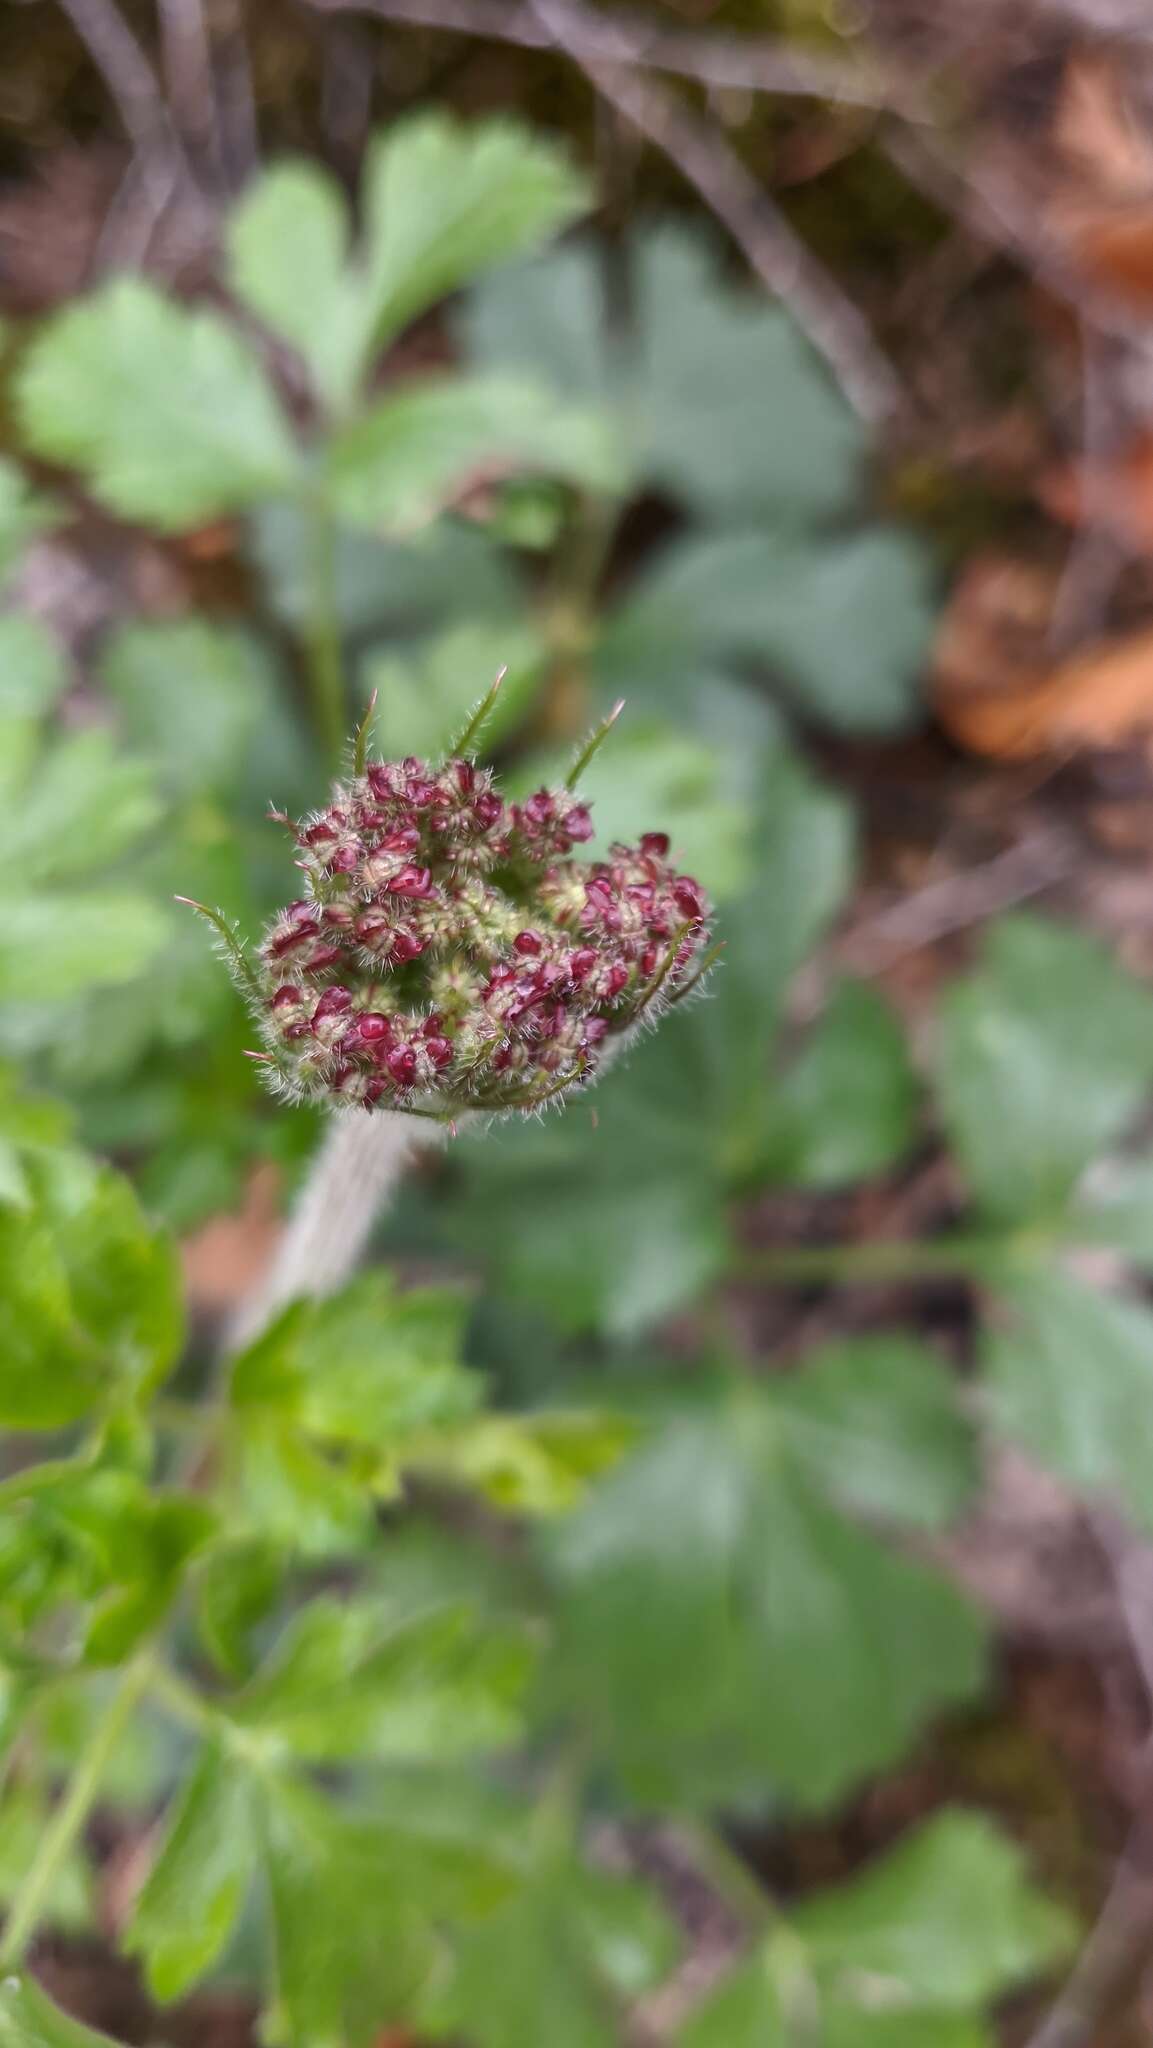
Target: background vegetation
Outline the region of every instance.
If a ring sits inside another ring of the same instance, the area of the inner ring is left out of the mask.
[[[650,2045],[702,2048],[1125,2048],[1149,2037],[1148,1755],[1153,1447],[1149,720],[1148,298],[1153,285],[1148,25],[1098,6],[980,7],[963,30],[931,7],[651,6],[644,18],[565,5],[211,10],[167,0],[156,17],[78,0],[0,18],[4,443],[0,480],[0,1325],[0,2048],[82,2048],[94,2029],[175,2048]],[[177,891],[254,930],[293,889],[284,839],[264,814],[319,802],[365,709],[386,755],[437,753],[501,666],[508,672],[486,743],[512,791],[536,787],[621,696],[627,711],[586,776],[600,844],[658,827],[716,900],[725,952],[708,988],[574,1108],[429,1148],[351,1287],[288,1312],[218,1371],[230,1321],[259,1278],[320,1126],[259,1090],[244,1010]]]

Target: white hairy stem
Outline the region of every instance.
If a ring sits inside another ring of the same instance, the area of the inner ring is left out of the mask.
[[[332,1113],[326,1135],[265,1276],[239,1309],[228,1336],[230,1353],[253,1341],[285,1306],[296,1299],[329,1295],[338,1290],[357,1268],[378,1217],[394,1190],[415,1150],[428,1145],[438,1130],[436,1125],[397,1112],[344,1109]]]

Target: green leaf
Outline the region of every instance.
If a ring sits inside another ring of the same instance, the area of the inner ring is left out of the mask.
[[[268,760],[268,727],[274,721],[276,688],[265,652],[246,633],[188,618],[177,622],[131,624],[120,628],[101,650],[100,675],[119,712],[125,736],[153,764],[167,791],[178,797],[198,793],[207,787],[231,790],[252,765],[250,757],[259,736],[263,774],[276,772]]]
[[[800,2029],[811,2023],[816,2011],[821,2048],[994,2048],[993,2036],[981,2022],[967,2016],[930,2009],[889,2008],[879,1998],[875,2010],[861,2003],[819,1999],[802,1978],[789,1998],[787,1957],[778,1968],[771,1944],[766,1951],[728,1976],[691,2018],[680,2039],[682,2048],[794,2048]]]
[[[554,1564],[561,1592],[560,1645],[553,1680],[559,1698],[579,1708],[631,1794],[649,1803],[713,1804],[776,1790],[811,1808],[827,1804],[901,1752],[928,1714],[968,1694],[980,1680],[983,1636],[977,1618],[947,1581],[883,1546],[835,1512],[806,1476],[769,1402],[747,1398],[717,1414],[675,1418],[598,1490],[555,1543]]]
[[[437,112],[400,122],[374,142],[364,176],[368,286],[378,343],[390,338],[417,315],[493,266],[528,253],[574,218],[588,203],[587,186],[556,147],[514,122],[491,120],[470,129]]]
[[[37,620],[22,613],[12,613],[0,618],[0,725],[38,721],[50,710],[65,688],[68,678],[63,648],[58,640]]]
[[[842,981],[834,991],[819,1022],[792,1067],[773,1107],[766,1165],[774,1177],[802,1186],[835,1187],[868,1177],[891,1166],[909,1150],[915,1136],[916,1082],[901,1028],[884,999],[863,984]]]
[[[105,2034],[96,2032],[62,2012],[29,1976],[13,1973],[0,1978],[0,2048],[117,2048]]]
[[[218,1958],[236,1923],[250,1882],[255,1861],[254,1822],[245,1775],[238,1763],[213,1746],[206,1745],[167,1817],[163,1840],[136,1902],[123,1942],[128,1953],[141,1957],[151,1994],[163,2003],[176,1999],[197,1982]]]
[[[613,492],[621,487],[619,463],[609,423],[591,409],[560,405],[544,390],[512,378],[469,379],[448,377],[427,380],[383,399],[335,437],[328,454],[326,480],[331,506],[341,520],[399,535],[416,530],[447,508],[480,475],[486,479],[536,470],[594,491]]]
[[[579,1503],[593,1480],[609,1470],[632,1440],[632,1426],[622,1417],[585,1407],[568,1411],[544,1411],[524,1416],[485,1412],[456,1429],[440,1432],[429,1443],[417,1447],[412,1458],[418,1469],[447,1472],[483,1494],[506,1511],[542,1515],[569,1511]]]
[[[553,2048],[608,2048],[620,2038],[614,2020],[620,2000],[636,1998],[665,1975],[676,1955],[675,1933],[653,1895],[636,1883],[555,1859],[528,1868],[523,1887],[500,1909],[457,1937],[454,1970],[447,1983],[437,1987],[422,2018],[437,2032],[465,2030],[480,2048],[522,2048],[526,2042],[546,2041]]]
[[[1153,1526],[1153,1473],[1148,1426],[1153,1390],[1153,1318],[1139,1303],[1092,1289],[1056,1267],[1042,1267],[1000,1285],[1000,1306],[983,1344],[986,1387],[999,1428],[1078,1489],[1119,1499],[1142,1526]]]
[[[235,293],[254,315],[302,356],[321,398],[336,409],[345,405],[352,395],[371,336],[373,309],[360,276],[349,269],[350,225],[345,197],[334,179],[312,162],[301,160],[276,164],[256,180],[228,222],[227,243],[230,282]]]
[[[981,968],[949,991],[943,1002],[937,1062],[937,1090],[949,1135],[980,1206],[999,1218],[1050,1218],[1063,1207],[1085,1166],[1124,1132],[1153,1077],[1153,1004],[1094,938],[1055,923],[1022,915],[1005,920],[987,933]]]
[[[1075,1943],[1076,1927],[1069,1914],[1031,1888],[1020,1851],[982,1816],[957,1810],[944,1813],[917,1829],[859,1879],[800,1907],[793,1917],[793,1925],[807,1946],[813,1969],[843,1996],[864,1992],[873,1981],[889,1985],[893,2002],[961,2010],[979,2008],[1063,1958]]]
[[[390,2020],[404,2018],[441,1958],[442,1942],[396,1843],[396,1837],[348,1816],[304,1785],[266,1772],[262,1778],[262,1844],[270,1914],[276,1997],[265,2024],[266,2038],[287,2048],[320,2048],[321,2043],[364,2048]]]
[[[175,532],[290,489],[299,481],[299,460],[285,419],[256,358],[222,317],[176,305],[140,279],[119,279],[54,316],[34,342],[17,377],[16,400],[23,431],[37,454],[78,467],[97,498],[115,512]]]
[[[0,1902],[6,1910],[18,1896],[42,1840],[49,1819],[50,1803],[33,1786],[17,1781],[9,1786],[0,1802]],[[42,1916],[44,1925],[74,1932],[92,1930],[94,1922],[92,1873],[82,1845],[74,1844],[57,1870]]]
[[[1020,1851],[981,1815],[948,1809],[916,1830],[857,1879],[804,1903],[773,1931],[760,1953],[731,1974],[695,2014],[683,2038],[685,2048],[787,2048],[803,2026],[830,2048],[991,2048],[992,2037],[977,2017],[990,2002],[1061,1960],[1074,1945],[1076,1929],[1069,1915],[1030,1886]]]
[[[295,1419],[256,1408],[243,1412],[229,1437],[230,1491],[236,1534],[266,1541],[291,1556],[319,1559],[351,1554],[363,1549],[373,1535],[374,1500],[369,1486],[303,1439]]]
[[[534,626],[522,620],[463,624],[447,629],[406,656],[390,652],[371,655],[363,668],[365,685],[378,691],[380,707],[373,725],[374,744],[387,757],[438,756],[502,667],[506,673],[483,735],[485,752],[517,730],[537,701],[546,676],[544,640]]]
[[[41,889],[21,898],[4,896],[0,924],[0,1003],[59,1003],[91,988],[131,981],[149,965],[169,937],[169,919],[156,905],[134,891],[104,888],[66,893]]]
[[[610,402],[616,365],[608,325],[600,245],[584,241],[553,248],[538,257],[507,267],[479,283],[461,306],[458,324],[466,359],[481,370],[506,373],[514,369],[568,396],[603,403]]]
[[[843,1340],[808,1353],[801,1369],[781,1381],[775,1390],[778,1409],[787,1420],[791,1439],[808,1472],[845,1504],[859,1511],[934,1529],[948,1522],[966,1506],[977,1486],[979,1467],[973,1431],[963,1416],[947,1363],[913,1339],[895,1335]]]
[[[608,628],[605,658],[619,673],[631,652],[642,646],[647,666],[663,659],[673,672],[718,659],[753,663],[783,685],[802,709],[849,731],[882,732],[900,726],[909,716],[932,625],[926,561],[916,541],[901,531],[874,526],[860,534],[789,539],[765,530],[739,530],[688,538],[670,545],[640,581]]]
[[[1105,1246],[1144,1266],[1153,1265],[1153,1160],[1110,1160],[1091,1170],[1068,1216],[1068,1236],[1077,1244]]]
[[[481,1617],[460,1602],[403,1617],[390,1616],[379,1600],[357,1602],[316,1599],[290,1625],[253,1681],[230,1705],[235,1722],[317,1762],[354,1757],[444,1757],[503,1746],[517,1733],[522,1695],[531,1667],[530,1644],[521,1628]]]
[[[506,554],[495,545],[488,534],[471,525],[442,520],[404,541],[386,540],[363,531],[340,530],[336,535],[334,573],[336,610],[345,633],[362,637],[384,633],[392,644],[417,635],[439,635],[452,620],[472,625],[492,620],[503,628],[509,620],[524,616],[525,593]],[[258,571],[277,616],[299,633],[310,617],[314,577],[309,529],[304,513],[287,502],[261,508],[252,523],[252,542]]]
[[[188,1560],[211,1541],[217,1530],[216,1512],[207,1504],[182,1495],[152,1495],[130,1524],[134,1536],[132,1557],[123,1568],[127,1584],[107,1595],[96,1607],[83,1644],[83,1655],[90,1664],[121,1665],[142,1640],[157,1628],[176,1598]]]
[[[27,1170],[32,1201],[27,1209],[0,1208],[0,1329],[4,1337],[0,1379],[0,1420],[14,1428],[52,1428],[80,1418],[106,1390],[140,1391],[165,1375],[179,1348],[183,1328],[178,1273],[171,1245],[149,1233],[128,1184],[110,1171],[98,1171],[79,1154],[62,1153],[29,1160]]]
[[[857,490],[864,452],[859,425],[789,315],[747,290],[726,289],[710,244],[679,228],[665,227],[636,234],[626,252],[630,319],[615,328],[608,318],[602,254],[592,243],[563,248],[484,280],[471,295],[461,323],[469,360],[486,370],[516,370],[547,381],[557,393],[611,403],[617,411],[619,437],[634,478],[656,484],[702,515],[732,521],[763,519],[801,527],[843,510]]]
[[[264,1538],[234,1538],[212,1548],[202,1565],[195,1588],[197,1621],[201,1638],[218,1669],[226,1676],[237,1680],[249,1676],[255,1658],[251,1638],[275,1608],[283,1588],[287,1563],[279,1546]]]
[[[462,1142],[456,1157],[468,1181],[446,1218],[453,1240],[485,1259],[498,1287],[542,1307],[561,1325],[632,1335],[697,1297],[721,1269],[727,1246],[727,1202],[731,1189],[756,1176],[763,1149],[765,1071],[790,976],[835,910],[848,879],[850,842],[845,807],[818,786],[783,745],[763,758],[764,823],[752,836],[755,894],[724,911],[718,927],[727,947],[704,1002],[687,1006],[597,1086],[595,1122],[579,1113]]]
[[[230,1396],[237,1409],[267,1407],[293,1419],[307,1434],[393,1453],[410,1436],[441,1424],[454,1424],[474,1411],[481,1384],[460,1365],[466,1303],[460,1295],[432,1288],[399,1292],[390,1273],[377,1271],[364,1274],[333,1298],[295,1303],[235,1362]]]
[[[753,292],[724,289],[714,253],[705,240],[669,226],[638,238],[635,247],[637,397],[646,474],[707,515],[733,520],[758,516],[799,526],[841,510],[857,489],[863,452],[860,425],[791,317]]]
[[[87,877],[126,852],[161,815],[146,764],[117,752],[108,733],[93,731],[62,736],[42,753],[19,801],[0,821],[0,887],[7,896],[18,876],[21,893],[44,882]]]

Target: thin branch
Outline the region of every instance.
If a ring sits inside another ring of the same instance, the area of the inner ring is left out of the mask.
[[[170,105],[186,145],[201,162],[211,181],[220,181],[221,151],[217,101],[210,37],[202,0],[158,0],[163,67]]]
[[[762,282],[785,302],[861,417],[874,424],[896,412],[901,392],[893,371],[878,347],[862,315],[815,259],[767,194],[759,187],[719,130],[705,123],[656,82],[590,55],[571,27],[574,16],[565,0],[536,0],[536,13],[601,94],[628,121],[668,156],[728,229]]]
[[[145,165],[166,165],[173,157],[184,162],[158,80],[143,49],[112,0],[60,0],[63,9],[101,75],[116,106],[125,132]]]
[[[756,38],[664,30],[626,11],[605,15],[579,4],[569,7],[566,38],[559,38],[533,5],[507,6],[504,0],[311,0],[321,12],[361,12],[398,25],[437,29],[533,49],[560,47],[579,62],[603,61],[683,76],[710,87],[818,98],[871,108],[904,106],[911,118],[915,112],[912,89],[902,92],[864,65],[848,65]]]

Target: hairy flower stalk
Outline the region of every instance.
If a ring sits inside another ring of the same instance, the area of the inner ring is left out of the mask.
[[[213,915],[259,1030],[263,1048],[254,1055],[273,1089],[293,1101],[324,1103],[344,1113],[318,1168],[330,1191],[311,1203],[310,1243],[318,1230],[328,1243],[304,1259],[303,1219],[290,1230],[270,1288],[278,1299],[340,1284],[364,1241],[344,1223],[338,1184],[352,1165],[369,1198],[368,1158],[389,1159],[391,1180],[410,1148],[414,1118],[451,1126],[465,1118],[537,1111],[586,1087],[627,1039],[688,992],[707,966],[709,902],[699,884],[670,864],[668,836],[654,830],[591,861],[578,853],[594,836],[591,814],[572,786],[604,733],[595,734],[564,787],[543,787],[522,801],[508,801],[466,751],[480,715],[446,761],[367,759],[359,742],[352,770],[321,809],[298,821],[274,814],[292,833],[304,889],[270,921],[253,962],[223,919]],[[366,1131],[390,1112],[403,1119],[403,1140]],[[342,1260],[335,1239],[341,1228],[350,1252]]]

